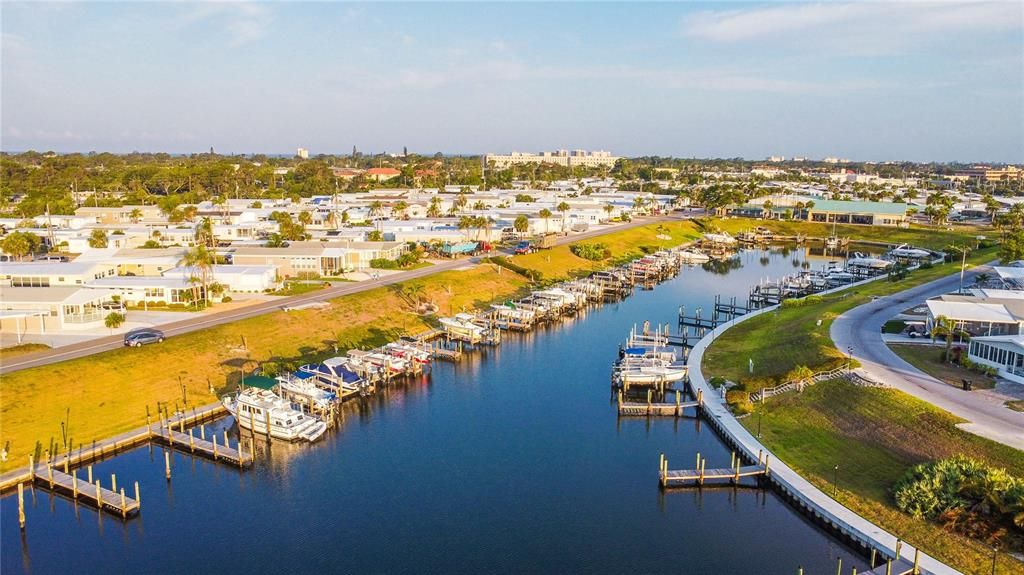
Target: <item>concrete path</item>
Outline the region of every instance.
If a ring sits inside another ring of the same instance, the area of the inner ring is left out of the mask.
[[[337,285],[317,291],[240,308],[193,317],[160,326],[161,331],[169,337],[248,318],[279,311],[284,307],[295,307],[303,304],[327,300],[409,280],[461,268],[479,261],[479,257],[446,261],[429,267],[394,273],[376,280]],[[94,339],[50,350],[20,356],[0,364],[0,375],[16,371],[82,357],[123,347],[123,335],[113,335]],[[586,232],[559,237],[556,246],[653,223],[688,220],[689,214],[684,216],[674,215],[638,218],[629,223],[611,226],[598,226]]]
[[[1003,405],[1004,398],[1000,394],[964,391],[944,383],[922,372],[895,354],[882,339],[881,326],[899,312],[930,297],[955,291],[959,288],[959,274],[953,275],[877,300],[850,310],[836,319],[831,326],[831,336],[837,348],[846,353],[852,346],[852,354],[862,365],[866,376],[932,404],[968,421],[958,426],[962,429],[1024,451],[1024,413],[1013,411]],[[981,266],[966,275],[965,286],[973,284],[973,274],[988,270],[988,266]]]

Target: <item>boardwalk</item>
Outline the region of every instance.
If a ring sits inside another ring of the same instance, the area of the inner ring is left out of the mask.
[[[250,467],[253,462],[253,451],[251,443],[247,451],[240,451],[241,441],[233,449],[230,445],[226,430],[220,443],[215,433],[211,433],[211,440],[196,436],[194,427],[186,433],[154,423],[151,427],[153,439],[180,451],[204,456],[211,459],[240,467]]]

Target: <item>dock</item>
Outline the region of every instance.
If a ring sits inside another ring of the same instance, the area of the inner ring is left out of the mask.
[[[241,439],[234,449],[230,444],[226,429],[223,435],[223,440],[219,443],[215,433],[211,433],[211,440],[207,440],[205,436],[205,429],[201,426],[199,438],[195,436],[195,428],[190,428],[187,433],[173,428],[160,422],[151,426],[152,439],[180,451],[201,456],[241,468],[250,467],[253,463],[253,448],[251,438],[248,453],[241,449]]]
[[[103,488],[99,479],[92,483],[92,471],[90,466],[87,481],[77,477],[77,470],[73,470],[70,474],[54,469],[52,465],[40,466],[30,463],[31,474],[35,483],[49,489],[53,492],[69,496],[75,501],[81,501],[103,511],[119,516],[123,519],[137,515],[141,509],[138,482],[134,484],[134,498],[127,497],[123,486],[118,493],[116,487],[116,476],[112,476],[111,489]],[[19,500],[19,509],[23,509],[23,503]]]
[[[662,487],[679,487],[689,485],[703,485],[705,481],[728,481],[735,484],[745,477],[761,477],[770,475],[768,457],[764,457],[762,463],[760,455],[757,464],[742,466],[743,460],[733,452],[731,467],[706,469],[706,459],[697,454],[696,467],[692,469],[670,470],[668,466],[668,461],[663,453],[660,457],[659,481]]]
[[[681,401],[682,393],[677,391],[675,395],[675,402],[651,402],[651,390],[648,390],[648,399],[646,403],[625,401],[621,388],[618,393],[618,415],[623,416],[661,416],[684,417],[684,409],[693,408],[700,409],[703,405],[703,399],[699,391],[697,401]]]

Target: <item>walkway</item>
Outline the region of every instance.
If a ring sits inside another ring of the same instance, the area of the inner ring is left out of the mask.
[[[968,421],[957,426],[965,430],[1024,451],[1024,413],[1014,411],[1004,406],[1003,399],[997,395],[981,391],[967,392],[944,383],[920,371],[894,353],[882,340],[881,325],[909,306],[934,296],[959,289],[959,274],[953,275],[862,305],[843,314],[833,322],[830,334],[838,349],[845,352],[852,347],[853,355],[863,366],[862,370],[866,376],[932,404]],[[965,285],[973,284],[973,274],[988,270],[985,265],[966,274]]]
[[[238,309],[202,315],[163,325],[158,328],[168,337],[182,334],[265,314],[279,311],[286,306],[292,307],[308,303],[328,300],[410,280],[464,267],[479,262],[479,258],[453,260],[427,267],[389,275],[378,280],[339,285],[309,293],[275,300]],[[20,370],[78,358],[123,347],[123,335],[115,335],[91,340],[37,353],[27,354],[0,365],[0,375]],[[586,232],[557,238],[556,246],[653,223],[686,219],[685,216],[660,216],[640,218],[626,224],[600,228]]]

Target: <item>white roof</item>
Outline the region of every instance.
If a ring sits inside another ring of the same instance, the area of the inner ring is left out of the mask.
[[[113,268],[112,265],[99,262],[61,262],[48,261],[44,262],[7,262],[0,264],[0,275],[27,275],[50,276],[88,274],[99,267]]]
[[[7,303],[51,304],[56,303],[67,305],[73,305],[108,300],[117,293],[113,290],[105,289],[92,289],[73,286],[58,286],[56,287],[6,287],[0,288],[0,301]]]
[[[1001,279],[1024,279],[1024,267],[996,266],[992,269],[994,269]]]
[[[97,279],[87,282],[87,287],[118,288],[161,287],[170,287],[174,288],[189,287],[192,285],[186,277],[144,276],[116,276]]]
[[[943,316],[956,320],[963,321],[1005,323],[1018,323],[1018,319],[1011,314],[1003,305],[957,301],[927,300],[930,315],[935,318]]]
[[[269,265],[214,265],[212,268],[212,276],[215,280],[217,276],[248,275],[260,275],[277,272],[275,266]],[[162,274],[166,277],[171,276],[179,276],[190,277],[196,273],[191,267],[183,266],[167,270]]]

